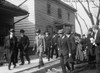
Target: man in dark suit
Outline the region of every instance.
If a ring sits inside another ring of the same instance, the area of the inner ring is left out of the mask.
[[[46,55],[48,59],[48,61],[50,61],[50,57],[51,53],[50,54],[51,50],[51,40],[50,33],[49,32],[45,32],[45,38],[44,36],[45,42],[45,47]]]
[[[60,37],[59,36],[58,41],[59,53],[61,66],[63,73],[67,73],[66,70],[66,65],[69,71],[71,70],[71,69],[68,62],[69,57],[70,53],[70,45],[68,37],[66,37],[63,31],[63,29],[61,30],[59,30],[58,33]]]
[[[97,25],[93,25],[93,31],[95,32],[94,41],[91,42],[96,46],[96,56],[97,68],[97,73],[100,73],[100,31],[98,26]]]
[[[21,64],[19,65],[24,65],[24,56],[25,56],[28,62],[28,64],[30,64],[29,51],[29,47],[28,49],[30,42],[29,44],[29,40],[28,35],[27,37],[24,33],[26,32],[22,29],[21,28],[20,33],[21,37],[19,41],[19,45],[20,53]]]
[[[58,48],[57,48],[58,36],[56,32],[53,32],[53,35],[51,41],[52,48],[51,51],[51,57],[52,59],[55,51],[56,58],[58,58]]]
[[[70,45],[70,51],[71,55],[69,59],[69,61],[71,64],[71,69],[74,70],[74,66],[75,62],[74,64],[76,52],[76,48],[75,35],[73,32],[72,33],[70,29],[67,33],[68,34],[66,34],[69,39]]]
[[[92,48],[93,44],[91,42],[91,38],[94,38],[93,31],[91,27],[88,31],[88,34],[86,40],[87,49],[88,61],[89,66],[91,67],[93,60],[93,49]]]
[[[11,63],[13,63],[15,69],[16,65],[17,55],[17,39],[14,35],[14,30],[12,29],[10,29],[10,35],[7,36],[4,41],[4,46],[6,50],[6,54],[7,62],[9,63],[8,68],[10,70]]]

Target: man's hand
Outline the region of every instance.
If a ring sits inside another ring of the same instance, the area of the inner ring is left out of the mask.
[[[69,53],[69,58],[71,55],[71,53]]]

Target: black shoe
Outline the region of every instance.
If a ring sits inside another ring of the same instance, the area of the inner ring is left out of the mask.
[[[47,60],[50,61],[50,59]]]
[[[22,65],[24,65],[24,63],[19,64]]]
[[[10,70],[11,70],[9,66],[8,68]]]
[[[38,68],[40,68],[45,65],[43,64],[39,65],[38,64]]]
[[[17,65],[14,65],[14,69],[16,66]]]
[[[28,61],[28,64],[30,64],[30,61]]]
[[[38,65],[38,68],[40,68],[40,65]]]

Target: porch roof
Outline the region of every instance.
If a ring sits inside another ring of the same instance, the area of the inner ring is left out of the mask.
[[[29,13],[27,11],[9,2],[4,0],[5,1],[1,1],[0,4],[0,14],[4,15],[13,16],[18,16],[27,15]]]

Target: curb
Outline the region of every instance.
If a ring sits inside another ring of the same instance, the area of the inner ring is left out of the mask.
[[[56,60],[45,63],[45,65],[39,69],[38,66],[36,66],[23,70],[16,72],[14,73],[46,73],[48,69],[54,68],[60,65],[60,61],[61,60],[57,59]],[[34,70],[35,69],[37,70]]]

